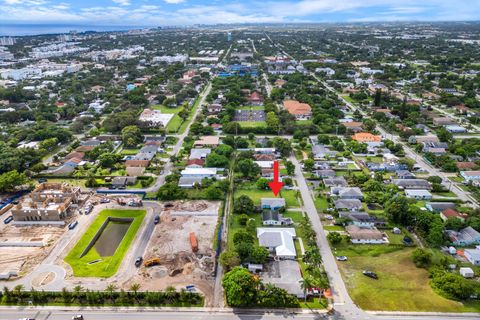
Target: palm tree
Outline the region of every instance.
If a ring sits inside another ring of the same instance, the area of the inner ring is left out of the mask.
[[[137,296],[137,292],[140,290],[141,286],[139,283],[134,283],[130,286],[129,290],[134,292],[134,296],[138,303]]]
[[[19,294],[23,291],[24,291],[25,287],[23,285],[19,284],[20,285],[16,285],[13,289],[13,293],[18,295]]]
[[[79,299],[80,295],[80,293],[85,289],[80,285],[78,285],[73,288],[74,295],[76,299]]]
[[[142,286],[138,283],[134,283],[130,286],[129,290],[134,292],[135,296],[140,289],[141,287]]]
[[[168,302],[171,303],[172,303],[175,298],[177,294],[176,289],[173,287],[170,286],[165,289],[165,296]]]
[[[107,292],[110,299],[114,298],[113,297],[113,293],[117,290],[117,286],[114,284],[110,284],[106,287],[105,292]]]
[[[310,276],[308,276],[300,280],[300,284],[302,289],[303,289],[305,302],[306,302],[307,296],[306,292],[314,286],[314,279]]]

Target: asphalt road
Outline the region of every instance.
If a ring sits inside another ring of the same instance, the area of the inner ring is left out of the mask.
[[[289,160],[295,165],[295,178],[304,203],[304,209],[310,219],[313,229],[316,233],[317,237],[317,246],[319,247],[323,262],[324,267],[330,282],[334,301],[334,309],[347,319],[368,319],[371,317],[353,303],[349,295],[337,265],[336,259],[331,251],[316,208],[313,199],[311,192],[301,170],[301,165],[295,157],[291,156]]]
[[[199,320],[235,320],[239,319],[246,320],[258,320],[262,319],[266,320],[275,319],[320,319],[324,317],[312,314],[290,315],[286,313],[272,314],[247,314],[227,312],[203,312],[199,311],[187,312],[180,311],[166,312],[150,312],[152,311],[142,312],[135,311],[127,312],[122,311],[120,312],[114,310],[110,311],[57,311],[53,310],[49,311],[37,311],[33,310],[17,311],[8,311],[2,310],[0,316],[0,320],[16,320],[25,317],[30,317],[36,320],[70,320],[75,314],[82,314],[85,320],[116,320],[120,319],[125,320],[168,320],[172,319]]]

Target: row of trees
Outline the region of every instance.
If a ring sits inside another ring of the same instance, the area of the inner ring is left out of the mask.
[[[84,306],[101,306],[105,305],[116,306],[158,306],[165,305],[188,306],[198,306],[203,303],[203,299],[198,293],[188,292],[184,290],[177,291],[171,286],[164,291],[150,292],[140,292],[140,284],[131,284],[129,292],[122,289],[119,292],[117,286],[110,284],[105,291],[92,291],[79,286],[74,287],[72,292],[64,287],[61,292],[39,291],[32,289],[26,292],[21,285],[15,287],[12,291],[5,286],[0,294],[0,301],[6,304],[23,305],[30,302],[34,305],[48,305],[53,304],[70,305],[72,304]]]

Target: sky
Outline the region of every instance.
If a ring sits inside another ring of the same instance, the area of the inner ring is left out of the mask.
[[[175,25],[246,23],[326,22],[362,22],[385,21],[441,21],[480,20],[480,0],[298,0],[253,0],[227,1],[213,0],[208,1],[192,0],[79,0],[75,1],[57,0],[0,0],[0,24],[63,24],[125,26],[152,26]]]

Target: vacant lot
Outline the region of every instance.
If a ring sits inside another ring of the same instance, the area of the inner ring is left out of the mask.
[[[357,246],[358,249],[337,250],[338,255],[348,255],[348,262],[338,262],[341,271],[352,298],[362,309],[369,310],[450,312],[480,311],[480,305],[467,305],[441,297],[432,290],[429,284],[428,272],[424,269],[416,268],[411,259],[412,248],[407,248],[387,253],[390,246],[383,246],[386,253],[381,254],[382,250],[379,245],[374,253],[368,254],[368,247]],[[370,279],[362,274],[362,270],[370,270],[375,272],[380,276],[378,280]]]
[[[174,114],[173,118],[168,123],[166,128],[167,132],[172,133],[177,132],[181,125],[182,125],[183,121],[178,115],[178,113],[184,108],[182,107],[178,107],[172,108],[161,105],[158,105],[153,107],[153,109],[159,110],[163,113],[168,114]]]
[[[134,238],[142,222],[145,215],[145,210],[102,210],[92,224],[74,247],[65,258],[65,261],[72,267],[74,276],[83,277],[109,277],[115,274],[123,258]],[[87,254],[81,257],[81,254],[90,243],[101,226],[109,217],[116,218],[132,218],[133,220],[114,253],[112,256],[100,256],[95,247],[95,246],[90,249]],[[99,262],[92,263],[94,260]]]
[[[133,283],[139,283],[143,290],[161,290],[171,286],[181,289],[188,285],[194,285],[196,289],[204,294],[206,306],[211,306],[213,299],[214,278],[212,276],[214,269],[215,253],[212,247],[215,230],[217,224],[220,201],[181,201],[169,202],[167,207],[161,212],[161,222],[156,225],[145,252],[144,259],[160,258],[160,265],[149,267],[142,266],[136,276],[123,285],[126,290]],[[190,232],[195,234],[198,244],[198,251],[193,253],[190,241]]]
[[[255,205],[259,206],[262,198],[272,198],[275,196],[271,190],[260,190],[253,184],[249,184],[243,183],[235,192],[235,199],[242,195],[246,195],[250,197],[253,201]],[[287,190],[283,189],[278,196],[285,198],[286,203],[288,207],[298,207],[299,205],[296,196],[296,191],[292,190]]]

